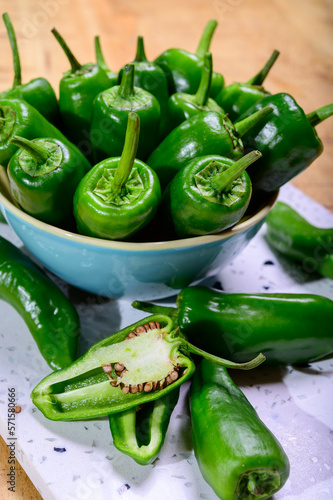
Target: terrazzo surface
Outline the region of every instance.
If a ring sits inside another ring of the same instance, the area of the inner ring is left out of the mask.
[[[179,401],[173,413],[164,446],[155,463],[144,467],[114,449],[106,418],[76,422],[54,422],[46,420],[30,401],[30,391],[50,370],[40,355],[22,319],[7,303],[0,301],[0,434],[9,443],[7,420],[7,400],[8,388],[15,388],[17,401],[23,410],[15,416],[15,438],[16,456],[45,500],[90,500],[131,499],[167,500],[178,498],[184,500],[216,500],[217,496],[202,478],[192,450],[190,419],[187,399],[189,383],[182,385]],[[333,359],[298,368],[292,367],[262,367],[247,373],[234,372],[233,377],[257,411],[260,417],[280,441],[292,463],[290,476],[283,489],[274,496],[274,500],[332,500],[333,494]],[[279,256],[269,248],[265,241],[265,225],[240,256],[213,280],[204,284],[229,292],[277,292],[316,293],[333,299],[333,281],[304,273],[300,267]],[[53,277],[71,298],[80,314],[82,326],[82,353],[94,342],[147,315],[133,309],[128,301],[103,300],[71,288]],[[288,203],[313,223],[322,227],[333,227],[333,214],[290,185],[282,188],[279,199]],[[0,223],[0,234],[20,247],[20,241],[6,224]],[[167,305],[174,304],[174,298],[159,302]]]

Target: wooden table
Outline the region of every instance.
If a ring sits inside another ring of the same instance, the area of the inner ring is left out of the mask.
[[[211,46],[215,70],[223,73],[227,84],[236,81],[246,81],[255,74],[275,48],[281,53],[266,82],[267,89],[274,93],[284,91],[293,95],[307,113],[333,101],[333,4],[328,0],[273,0],[266,2],[259,0],[214,0],[210,2],[199,0],[171,0],[164,2],[149,0],[49,0],[42,2],[35,0],[0,0],[1,12],[8,12],[17,32],[24,83],[37,76],[46,76],[57,91],[62,72],[68,70],[68,64],[61,50],[50,31],[53,27],[57,28],[66,40],[80,62],[94,61],[93,37],[99,33],[107,62],[113,70],[118,70],[125,63],[134,59],[137,35],[144,36],[147,57],[151,60],[167,48],[180,47],[195,52],[201,31],[209,18],[216,18],[219,24]],[[316,127],[324,145],[325,151],[308,170],[299,175],[292,183],[333,212],[333,117]],[[6,445],[0,440],[0,497],[4,499],[37,499],[41,498],[22,469],[18,470],[15,495],[7,491],[6,476],[8,467]],[[0,37],[0,89],[11,87],[13,74],[11,56],[5,28],[1,24]]]

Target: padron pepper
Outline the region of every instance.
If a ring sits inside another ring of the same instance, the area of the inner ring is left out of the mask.
[[[72,68],[63,74],[59,86],[59,107],[62,120],[62,128],[67,137],[88,157],[92,154],[92,148],[90,142],[90,125],[92,116],[93,102],[96,96],[102,91],[110,87],[110,82],[109,78],[103,69],[96,63],[92,63],[80,64],[59,32],[53,27],[52,32],[58,42],[63,50]]]
[[[163,191],[166,186],[176,174],[180,170],[191,160],[199,156],[214,155],[223,156],[232,159],[239,159],[244,153],[244,149],[242,140],[242,136],[256,124],[273,110],[267,107],[252,115],[245,120],[234,125],[226,115],[212,111],[203,112],[191,117],[172,130],[167,136],[151,154],[147,160],[148,165],[155,170],[160,180]]]
[[[192,380],[190,391],[190,406],[193,446],[196,459],[200,470],[205,480],[212,488],[218,497],[223,500],[266,500],[281,489],[289,477],[290,469],[289,459],[278,440],[263,422],[243,393],[233,381],[224,367],[215,365],[204,359],[199,365]]]
[[[239,82],[233,83],[227,86],[223,87],[215,99],[218,104],[228,113],[230,119],[234,121],[238,118],[257,102],[266,96],[271,94],[262,86],[264,81],[279,55],[279,51],[274,50],[269,59],[261,70],[253,77],[245,83]]]
[[[196,53],[191,53],[183,49],[179,49],[173,48],[169,49],[164,52],[154,60],[163,70],[167,76],[169,92],[170,95],[179,92],[192,94],[196,93],[200,83],[204,56],[209,51],[212,38],[218,23],[215,19],[210,19],[206,25],[198,45]],[[224,79],[222,75],[214,72],[212,76],[212,82],[210,92],[211,97],[214,98],[220,91],[224,84]]]
[[[14,79],[12,88],[5,90],[0,93],[0,99],[5,98],[18,98],[23,99],[38,110],[47,120],[57,126],[59,123],[59,111],[57,98],[51,84],[44,78],[37,78],[33,79],[26,84],[22,84],[21,66],[20,59],[15,32],[9,17],[7,13],[3,13],[3,18],[7,31],[12,50],[14,70]]]
[[[10,142],[14,135],[28,139],[45,138],[45,137],[57,139],[77,151],[76,146],[72,143],[53,125],[32,106],[22,99],[17,98],[4,99],[0,99],[0,164],[6,166],[13,155],[19,147]]]
[[[68,366],[76,359],[80,335],[80,321],[76,309],[60,289],[32,260],[13,244],[0,236],[0,299],[10,304],[21,316],[35,341],[37,346],[45,360],[54,371]]]
[[[164,191],[161,204],[161,213],[163,232],[171,232],[171,238],[175,235],[180,238],[218,233],[238,223],[245,213],[250,201],[252,191],[250,178],[244,170],[261,156],[260,151],[253,151],[235,162],[227,158],[218,156],[203,156],[194,159],[184,166],[172,180]]]
[[[120,451],[134,459],[139,465],[147,465],[152,463],[157,457],[163,445],[169,424],[170,418],[179,397],[179,387],[171,392],[160,398],[116,414],[109,415],[109,423],[114,446]]]
[[[131,64],[127,64],[123,70],[121,83],[99,94],[96,98],[93,104],[93,115],[90,130],[91,142],[93,146],[94,159],[95,163],[99,162],[107,158],[118,156],[122,153],[127,124],[128,116],[131,111],[139,114],[140,120],[141,138],[138,145],[137,158],[144,161],[149,154],[157,145],[159,137],[159,130],[161,114],[160,111],[160,106],[157,100],[152,94],[141,88],[134,86],[135,65]]]
[[[169,97],[167,104],[167,110],[168,132],[169,132],[187,119],[194,115],[204,111],[213,111],[225,114],[224,110],[211,98],[209,96],[211,86],[212,74],[212,57],[211,53],[206,53],[204,56],[204,60],[202,70],[202,74],[199,87],[196,93],[192,95],[187,93],[181,92],[176,93]]]
[[[185,288],[178,294],[176,302],[177,307],[168,307],[136,301],[132,304],[135,308],[151,313],[166,314],[172,318],[189,341],[203,349],[207,349],[215,355],[228,358],[236,362],[242,362],[261,351],[266,358],[265,364],[278,364],[282,365],[308,363],[333,354],[333,339],[332,330],[328,325],[333,325],[333,301],[328,298],[313,294],[263,293],[252,294],[248,293],[222,293],[210,288],[195,286]]]
[[[176,389],[193,375],[196,366],[189,355],[193,353],[230,368],[251,369],[263,362],[265,358],[259,354],[255,359],[243,364],[236,364],[213,356],[195,347],[179,335],[172,320],[164,315],[152,315],[117,332],[93,345],[86,353],[68,367],[44,378],[33,390],[31,396],[33,402],[42,413],[50,420],[70,420],[87,419],[110,415],[128,410],[142,404],[161,398]]]
[[[136,158],[140,132],[140,120],[138,114],[130,112],[128,116],[127,129],[121,157],[115,157],[104,160],[93,167],[85,176],[77,187],[74,197],[74,214],[79,232],[86,235],[113,240],[122,240],[128,238],[148,224],[155,214],[160,203],[161,193],[159,181],[154,171],[149,168],[145,163]]]
[[[96,63],[106,74],[109,80],[109,88],[117,84],[118,80],[118,73],[111,70],[108,66],[105,60],[101,47],[100,41],[100,37],[96,35],[94,39],[95,51]]]
[[[266,220],[266,237],[270,245],[280,253],[301,263],[304,270],[309,273],[316,272],[325,277],[333,279],[333,228],[323,228],[314,226],[287,204],[279,201],[271,212]]]
[[[72,220],[73,208],[73,198],[77,185],[91,167],[84,155],[58,140],[53,138],[43,138],[30,140],[14,135],[10,142],[20,148],[11,158],[7,170],[12,196],[21,208],[27,213],[44,222],[58,226],[65,225]]]
[[[281,93],[270,96],[266,96],[250,108],[236,121],[235,126],[254,113],[268,106],[273,109],[272,113],[244,135],[243,140],[246,148],[259,149],[263,156],[254,168],[250,167],[248,171],[252,181],[254,192],[274,192],[307,168],[323,152],[323,145],[314,127],[333,114],[333,104],[325,106],[307,115],[290,94]]]

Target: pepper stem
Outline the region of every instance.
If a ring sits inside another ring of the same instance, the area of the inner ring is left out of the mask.
[[[51,31],[62,48],[66,55],[70,63],[71,67],[71,72],[74,73],[82,68],[82,66],[78,61],[65,41],[55,27]]]
[[[119,88],[118,94],[124,99],[127,99],[133,96],[134,96],[134,78],[135,68],[134,64],[126,64],[122,75],[121,82]]]
[[[274,64],[280,53],[278,50],[274,50],[272,54],[269,59],[264,66],[254,77],[249,80],[248,80],[247,84],[252,85],[258,85],[258,86],[262,85],[268,74]]]
[[[310,124],[314,127],[329,117],[333,115],[333,103],[328,105],[327,105],[307,114],[306,117]]]
[[[140,122],[139,115],[134,112],[130,112],[128,116],[128,121],[127,126],[124,146],[118,166],[115,173],[113,187],[112,191],[115,196],[120,193],[129,176],[133,166],[138,146],[140,129]]]
[[[261,109],[249,116],[245,118],[241,121],[234,124],[236,131],[241,138],[245,133],[246,133],[266,116],[273,111],[272,107],[267,106]]]
[[[212,54],[208,52],[204,56],[204,61],[200,83],[199,87],[195,95],[194,102],[199,106],[206,106],[209,96],[211,86],[212,74]]]
[[[144,42],[144,40],[142,36],[138,36],[137,41],[137,49],[136,53],[135,62],[146,62],[148,61],[145,53]]]
[[[178,316],[178,308],[163,306],[156,305],[148,302],[138,301],[134,301],[131,305],[135,308],[151,314],[164,314],[168,316],[172,319],[175,320]]]
[[[246,168],[253,163],[263,155],[259,152],[261,151],[254,150],[241,158],[237,161],[225,171],[213,177],[211,181],[211,186],[219,192],[227,192],[231,190],[233,182],[237,179]]]
[[[18,147],[23,149],[35,160],[38,165],[40,165],[46,162],[50,156],[50,154],[46,147],[42,146],[42,145],[22,137],[14,135],[10,142]]]
[[[196,55],[199,57],[204,57],[205,53],[210,51],[209,50],[210,46],[213,35],[215,30],[218,24],[216,19],[211,19],[207,24],[204,30],[200,40],[196,51]]]
[[[8,13],[4,13],[2,17],[7,30],[8,36],[10,42],[12,53],[13,59],[14,75],[13,88],[20,86],[22,84],[20,59],[18,49],[16,37],[15,32]]]
[[[105,71],[109,71],[109,67],[107,65],[101,49],[100,38],[99,36],[95,36],[94,40],[95,50],[95,54],[96,62],[98,66],[99,67]]]
[[[194,354],[198,355],[211,362],[229,369],[234,369],[249,370],[254,368],[258,366],[266,360],[265,356],[261,353],[249,362],[243,363],[236,363],[229,360],[224,359],[208,353],[204,351],[190,343],[186,340],[182,338],[182,343],[186,350]]]

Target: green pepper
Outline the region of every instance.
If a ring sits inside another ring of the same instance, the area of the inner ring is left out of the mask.
[[[134,75],[134,86],[141,88],[155,96],[160,105],[161,118],[159,140],[161,140],[165,137],[167,130],[166,131],[167,123],[167,104],[169,96],[167,79],[163,70],[155,63],[148,60],[145,53],[143,36],[138,36],[137,41],[137,48],[135,60],[130,64],[133,64],[135,68]],[[120,83],[125,66],[119,71],[119,83]]]
[[[106,63],[104,56],[102,52],[100,41],[100,37],[96,35],[94,39],[95,49],[96,63],[106,74],[109,80],[109,88],[117,84],[118,80],[118,73],[111,70]]]
[[[204,111],[213,111],[225,114],[224,110],[211,98],[209,98],[212,76],[212,57],[211,53],[206,53],[204,56],[204,60],[201,79],[199,87],[196,93],[192,95],[179,92],[172,95],[169,99],[167,105],[168,129],[169,132],[185,120],[194,115]]]
[[[93,345],[86,353],[68,367],[45,377],[34,389],[31,395],[33,402],[44,415],[51,420],[68,420],[87,419],[119,413],[160,398],[174,390],[191,377],[195,369],[195,364],[189,356],[191,352],[227,367],[247,370],[257,366],[266,359],[261,355],[249,362],[242,364],[236,364],[213,356],[195,347],[179,335],[171,319],[164,315],[152,315],[115,333]]]
[[[186,120],[171,131],[168,135],[151,154],[147,160],[148,165],[155,170],[160,180],[162,191],[180,169],[191,160],[199,156],[214,155],[223,156],[232,159],[238,159],[243,155],[244,151],[243,143],[241,137],[272,110],[268,107],[255,114],[245,120],[234,125],[226,115],[211,111],[203,112],[193,116]]]
[[[191,385],[190,394],[190,405],[193,445],[195,456],[204,479],[209,484],[220,499],[225,500],[266,500],[282,488],[289,476],[290,466],[288,458],[278,440],[261,420],[253,407],[242,392],[233,381],[225,368],[202,360],[194,375]]]
[[[28,139],[45,138],[45,137],[57,139],[71,148],[77,149],[58,129],[49,122],[32,106],[24,100],[17,98],[12,98],[8,99],[0,99],[0,164],[6,166],[13,155],[19,148],[11,142],[12,137],[15,135]]]
[[[164,52],[154,60],[163,70],[167,76],[169,92],[170,95],[179,92],[192,94],[196,93],[200,83],[204,56],[204,54],[208,52],[214,32],[217,26],[217,21],[212,18],[207,24],[201,37],[196,53],[194,54],[182,49],[177,49],[173,48],[169,49]],[[219,93],[224,84],[224,79],[222,75],[214,72],[212,76],[212,82],[210,91],[210,95],[213,99]]]
[[[222,89],[215,99],[218,104],[228,113],[230,119],[234,122],[238,118],[257,102],[266,96],[271,94],[264,89],[262,85],[274,63],[279,55],[279,51],[274,50],[264,67],[252,78],[245,83],[238,82],[230,84]]]
[[[88,63],[81,65],[76,58],[59,32],[54,28],[52,32],[67,57],[71,67],[70,71],[65,72],[60,81],[59,88],[59,107],[62,120],[62,128],[65,134],[73,143],[77,145],[84,154],[89,157],[92,153],[92,149],[90,141],[90,126],[92,115],[93,101],[98,94],[110,86],[109,78],[105,72],[98,64]]]
[[[314,127],[319,123],[333,114],[333,104],[328,105],[306,115],[303,110],[297,103],[293,97],[285,93],[280,93],[271,96],[267,96],[259,101],[245,112],[239,119],[240,122],[261,109],[268,106],[273,108],[273,112],[264,119],[243,137],[245,148],[260,149],[262,157],[253,169],[251,166],[248,170],[255,191],[268,192],[274,192],[307,168],[323,152],[323,145]],[[238,119],[234,125],[237,126]]]
[[[73,196],[78,184],[85,174],[91,167],[87,159],[80,152],[73,149],[56,139],[50,138],[36,139],[32,141],[18,136],[13,136],[10,142],[20,148],[11,158],[7,170],[12,196],[18,204],[25,212],[42,221],[59,227],[71,221],[73,212]]]
[[[172,412],[178,400],[179,394],[179,388],[156,400],[125,411],[120,413],[113,414],[109,416],[109,423],[114,445],[118,450],[132,458],[141,465],[147,465],[153,462],[158,455],[163,445]]]
[[[34,339],[44,359],[53,370],[61,369],[71,364],[76,358],[80,335],[80,321],[76,310],[70,301],[48,276],[19,249],[4,238],[0,237],[0,299],[9,303],[21,315]]]
[[[218,233],[236,224],[243,217],[249,204],[252,192],[250,178],[244,170],[249,165],[261,157],[260,151],[254,151],[235,162],[227,158],[218,156],[204,156],[193,159],[175,176],[164,191],[161,206],[161,216],[163,233],[170,231],[172,240],[176,236],[181,238],[201,235]]]
[[[282,202],[278,202],[266,220],[266,237],[270,245],[279,252],[288,257],[300,262],[304,270],[308,272],[317,272],[323,276],[333,279],[333,228],[322,228],[314,226],[288,205]]]
[[[21,67],[20,59],[17,44],[16,35],[9,17],[7,13],[3,13],[3,18],[7,31],[11,46],[13,56],[14,72],[14,80],[12,88],[11,88],[0,93],[0,99],[7,98],[18,98],[23,99],[38,110],[47,120],[57,126],[59,122],[59,113],[58,102],[54,90],[48,81],[44,78],[36,78],[25,84],[22,84]]]
[[[93,167],[85,176],[80,183],[74,195],[74,216],[77,222],[78,232],[91,236],[115,240],[128,238],[145,226],[155,215],[161,196],[160,184],[154,171],[136,157],[140,131],[140,121],[138,113],[130,112],[128,116],[127,130],[121,156],[104,160]]]
[[[132,306],[150,313],[166,314],[172,317],[188,340],[203,349],[209,349],[214,355],[229,358],[237,363],[251,358],[255,352],[262,352],[266,358],[266,364],[285,365],[311,362],[333,353],[333,335],[328,325],[333,324],[333,301],[325,297],[311,294],[272,294],[221,293],[205,287],[186,287],[177,297],[177,308],[165,307],[137,301]]]
[[[160,106],[156,98],[151,94],[143,89],[134,86],[134,82],[135,68],[133,64],[127,64],[123,72],[121,83],[99,94],[96,98],[93,105],[93,114],[91,126],[91,139],[93,147],[95,164],[107,158],[119,156],[123,148],[124,140],[127,126],[128,114],[132,111],[137,113],[140,117],[141,139],[138,146],[137,158],[144,161],[149,154],[156,146],[158,142],[160,121],[161,116],[160,111]]]

